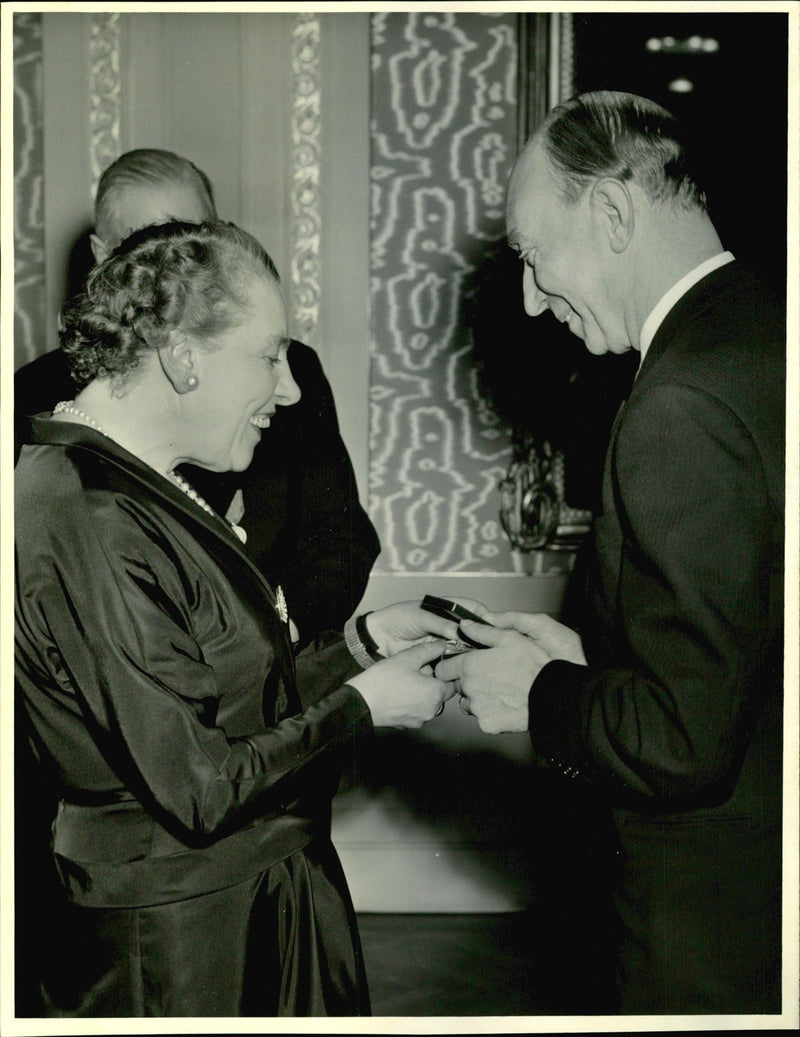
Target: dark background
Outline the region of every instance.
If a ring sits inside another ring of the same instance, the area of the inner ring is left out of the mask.
[[[788,15],[784,14],[666,14],[574,15],[576,92],[600,89],[622,90],[651,98],[673,112],[687,131],[698,177],[708,196],[710,214],[725,247],[781,289],[786,281],[787,110]],[[671,36],[681,44],[694,36],[718,41],[716,52],[648,50],[647,41]],[[694,88],[685,94],[669,88],[678,79],[687,79]]]

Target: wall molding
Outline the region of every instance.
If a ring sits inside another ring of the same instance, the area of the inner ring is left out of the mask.
[[[120,156],[121,94],[120,55],[121,25],[119,13],[94,13],[89,16],[89,155],[92,180],[91,185],[91,195],[94,200],[99,179],[104,169]]]
[[[556,66],[552,71],[552,77],[550,107],[563,102],[571,97],[574,92],[575,56],[573,17],[571,13],[551,15],[554,35],[554,45],[551,52],[551,59]]]
[[[291,181],[290,190],[291,224],[292,334],[313,347],[319,347],[319,330],[321,286],[320,245],[322,218],[321,172],[321,73],[320,18],[312,14],[298,15],[292,34],[291,53],[292,85],[291,140]]]

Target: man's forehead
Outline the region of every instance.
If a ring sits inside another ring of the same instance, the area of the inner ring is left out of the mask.
[[[534,190],[539,190],[550,186],[554,186],[556,182],[552,167],[545,149],[538,134],[528,142],[515,163],[509,183],[509,199],[515,199]]]
[[[187,184],[173,183],[167,183],[159,185],[144,185],[127,188],[121,196],[119,210],[119,225],[122,232],[174,219],[199,222],[207,218],[206,206],[198,191]]]
[[[509,183],[507,195],[506,212],[507,238],[512,247],[520,244],[528,232],[527,226],[534,215],[542,206],[547,207],[558,200],[558,182],[546,152],[538,136],[530,140],[515,164]]]

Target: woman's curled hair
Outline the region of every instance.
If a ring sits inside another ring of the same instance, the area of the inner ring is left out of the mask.
[[[60,341],[74,380],[81,389],[98,376],[123,379],[136,367],[143,355],[166,344],[171,331],[178,328],[204,341],[240,323],[245,318],[249,285],[254,277],[268,276],[278,282],[277,270],[265,250],[251,235],[230,223],[220,221],[203,223],[171,222],[145,227],[126,238],[112,254],[90,271],[85,290],[64,304],[59,315]]]

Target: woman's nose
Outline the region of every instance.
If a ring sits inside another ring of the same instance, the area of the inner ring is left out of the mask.
[[[538,316],[548,308],[548,298],[538,287],[535,281],[532,268],[525,264],[523,271],[523,293],[524,307],[527,313],[531,316]]]

